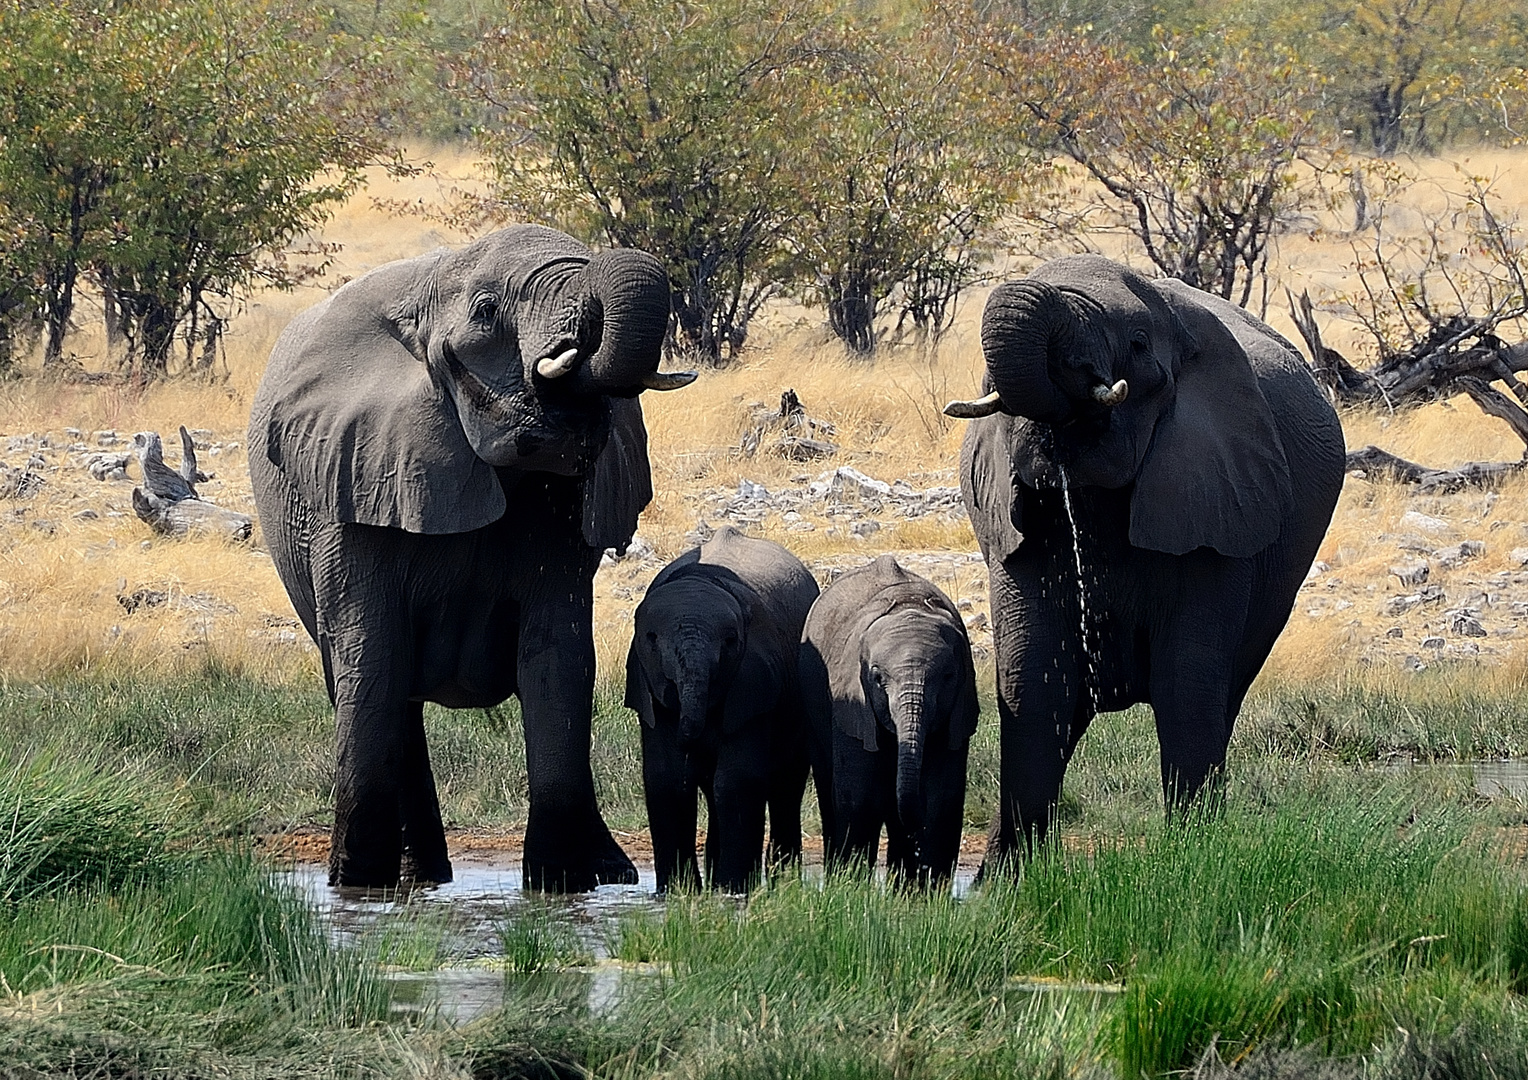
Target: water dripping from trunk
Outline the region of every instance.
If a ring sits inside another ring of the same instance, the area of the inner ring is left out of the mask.
[[[1086,581],[1079,531],[1066,469],[1058,465],[1057,471],[1071,536],[1073,557],[1077,582],[1080,630],[1079,638],[1082,652],[1079,674],[1090,703],[1092,716],[1099,712],[1099,689],[1097,673],[1094,668],[1093,644],[1091,640]]]

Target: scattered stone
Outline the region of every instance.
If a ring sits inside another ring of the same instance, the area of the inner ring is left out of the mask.
[[[1404,637],[1404,631],[1402,627],[1398,626],[1391,626],[1386,632],[1386,637],[1392,639],[1400,639]]]
[[[1442,637],[1434,635],[1422,638],[1421,645],[1423,648],[1440,650],[1446,645],[1445,641]]]
[[[965,624],[968,630],[972,632],[980,631],[988,626],[988,618],[985,612],[979,612],[965,619]]]
[[[1306,576],[1307,581],[1313,580],[1318,577],[1330,571],[1332,568],[1329,563],[1322,561],[1317,561],[1311,567]]]
[[[1428,665],[1415,655],[1407,655],[1403,661],[1403,665],[1406,670],[1414,672],[1419,672],[1427,669]]]
[[[1448,521],[1414,510],[1408,510],[1401,517],[1398,523],[1401,527],[1431,534],[1437,534],[1449,531],[1453,528]]]
[[[95,509],[87,508],[76,512],[73,516],[75,520],[94,520],[99,519],[100,515]]]
[[[168,601],[168,593],[164,591],[145,588],[140,588],[129,594],[119,594],[116,599],[128,614],[133,614],[140,608],[149,609],[163,605]]]
[[[123,480],[127,478],[126,470],[132,455],[127,452],[96,452],[87,456],[84,463],[86,469],[94,479],[104,482]]]
[[[31,528],[47,535],[54,535],[57,531],[57,526],[51,520],[43,519],[37,519],[31,522]]]
[[[1389,567],[1389,573],[1397,577],[1402,587],[1413,588],[1427,583],[1430,571],[1430,565],[1425,561],[1418,560]]]
[[[852,523],[850,531],[853,536],[863,539],[867,538],[882,529],[880,522],[873,520],[863,520]]]
[[[1382,609],[1382,614],[1391,617],[1395,617],[1422,605],[1442,602],[1446,596],[1441,586],[1433,585],[1424,585],[1416,593],[1389,598]]]
[[[112,430],[104,430],[95,432],[95,436],[97,445],[105,447],[118,445],[123,441],[116,431]]]
[[[68,427],[64,429],[64,430],[67,437],[76,440],[81,439],[83,434],[80,428]]]
[[[1485,543],[1478,540],[1465,540],[1458,544],[1438,549],[1434,554],[1442,567],[1449,569],[1453,569],[1485,553]]]
[[[1517,567],[1528,567],[1528,547],[1521,547],[1510,550],[1508,557],[1510,562]]]
[[[1417,534],[1403,534],[1397,536],[1393,535],[1387,536],[1400,549],[1407,552],[1424,555],[1431,555],[1435,547],[1435,543]]]
[[[15,469],[0,464],[0,498],[13,499],[33,498],[46,484],[45,478],[29,469]]]
[[[1458,636],[1477,638],[1488,636],[1486,631],[1481,624],[1478,611],[1470,608],[1459,608],[1444,613],[1448,621],[1449,632]]]
[[[25,451],[36,445],[36,437],[31,435],[12,436],[7,439],[7,453],[17,453]]]

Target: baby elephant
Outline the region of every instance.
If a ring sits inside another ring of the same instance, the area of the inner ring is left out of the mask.
[[[657,575],[636,611],[634,636],[628,657],[626,703],[641,716],[644,784],[659,891],[683,880],[699,883],[696,862],[697,788],[707,800],[706,872],[711,887],[741,893],[760,878],[766,803],[770,816],[770,863],[799,861],[801,845],[800,807],[809,765],[801,713],[797,659],[803,624],[819,590],[809,571],[782,546],[722,528],[705,544],[680,556]]]
[[[830,868],[852,858],[874,865],[883,823],[887,831],[889,867],[906,881],[946,881],[954,872],[961,835],[969,741],[976,728],[979,709],[969,640],[960,614],[941,590],[884,555],[869,565],[841,576],[815,603],[808,618],[801,647],[800,672],[810,740],[812,761]]]

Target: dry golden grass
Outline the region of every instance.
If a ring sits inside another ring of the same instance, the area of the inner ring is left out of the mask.
[[[0,436],[48,434],[46,489],[33,499],[0,504],[0,674],[23,678],[106,665],[169,670],[212,653],[271,677],[311,676],[315,661],[263,551],[214,539],[161,541],[131,514],[130,482],[98,483],[80,468],[64,429],[76,428],[92,450],[97,430],[159,430],[173,450],[177,425],[201,429],[220,452],[201,463],[219,475],[202,493],[231,508],[251,511],[242,445],[249,404],[271,345],[289,318],[342,280],[388,261],[468,238],[423,216],[397,215],[375,203],[434,203],[451,184],[472,184],[473,163],[455,152],[436,152],[434,174],[396,181],[379,175],[324,228],[322,239],[343,246],[329,277],[317,287],[255,296],[230,325],[223,376],[213,383],[179,381],[144,388],[65,385],[24,378],[0,386]],[[828,339],[813,313],[781,305],[760,318],[741,363],[711,372],[682,393],[646,395],[656,495],[639,529],[658,559],[622,562],[599,573],[597,641],[602,664],[613,672],[626,644],[631,611],[656,566],[680,552],[711,500],[747,479],[777,491],[797,487],[828,466],[736,452],[757,405],[775,406],[783,389],[794,387],[811,415],[834,424],[841,453],[832,460],[886,481],[904,479],[917,488],[953,484],[962,428],[939,412],[946,399],[972,395],[979,382],[980,294],[970,298],[936,359],[912,348],[890,350],[872,364],[852,359]],[[1453,527],[1440,542],[1485,539],[1486,555],[1460,568],[1436,573],[1453,606],[1474,591],[1511,593],[1488,579],[1513,572],[1507,552],[1528,542],[1528,481],[1509,483],[1494,500],[1480,493],[1423,501],[1350,479],[1320,558],[1333,568],[1307,586],[1269,667],[1269,677],[1311,679],[1358,671],[1391,671],[1442,616],[1436,605],[1390,619],[1380,609],[1399,588],[1387,569],[1406,556],[1388,539],[1408,508],[1446,516]],[[976,548],[968,525],[935,515],[909,520],[881,515],[882,530],[863,540],[821,518],[812,532],[790,531],[772,514],[758,531],[787,544],[818,568],[849,566],[884,550],[952,553],[929,572],[977,617],[985,610],[985,574],[958,554]],[[1343,417],[1350,446],[1372,442],[1429,465],[1516,458],[1522,450],[1505,427],[1462,400],[1398,415],[1353,414]],[[1320,292],[1352,283],[1342,276],[1352,254],[1341,240],[1292,233],[1281,240],[1278,283]],[[1479,658],[1505,660],[1515,633],[1508,595],[1491,611]],[[1512,196],[1511,154],[1477,154],[1469,169],[1504,174],[1503,193]],[[104,344],[87,331],[69,342],[87,368],[105,367]],[[143,589],[164,591],[169,602],[129,613],[117,599]],[[1329,339],[1356,357],[1361,338],[1331,322]],[[7,464],[25,465],[34,449],[5,453]],[[1442,182],[1454,174],[1446,163],[1428,163]],[[1286,315],[1275,309],[1269,320],[1292,335]],[[1403,628],[1400,640],[1382,636],[1392,625]],[[1521,678],[1514,663],[1500,677]]]

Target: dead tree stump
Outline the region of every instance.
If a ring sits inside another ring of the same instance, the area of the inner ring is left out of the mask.
[[[133,439],[134,451],[143,475],[143,486],[133,488],[132,501],[137,516],[161,535],[183,537],[195,533],[218,535],[237,541],[247,541],[252,534],[253,520],[250,516],[220,507],[199,497],[194,485],[208,478],[197,469],[194,442],[183,424],[179,430],[183,451],[179,470],[173,470],[164,462],[162,443],[158,432],[138,432]]]

